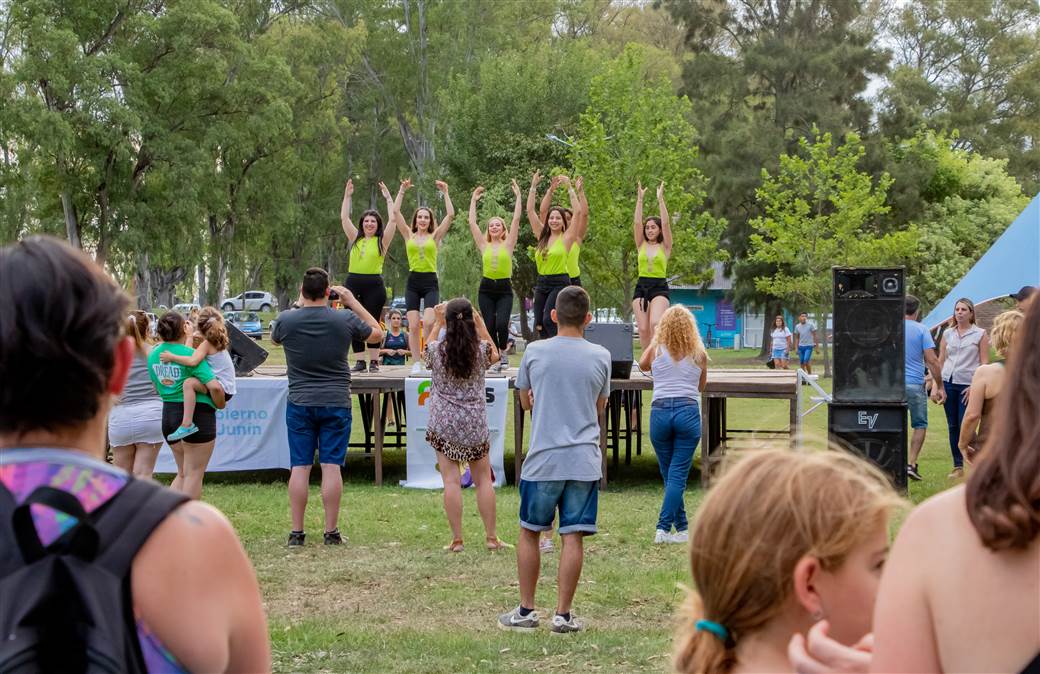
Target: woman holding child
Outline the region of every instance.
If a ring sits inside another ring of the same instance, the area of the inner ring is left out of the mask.
[[[163,402],[162,424],[163,436],[170,437],[179,428],[184,414],[185,398],[184,394],[185,380],[195,378],[208,392],[196,394],[196,405],[193,416],[193,425],[198,428],[183,440],[171,440],[169,443],[179,470],[170,487],[197,499],[201,496],[203,477],[214,447],[216,435],[216,409],[225,406],[225,394],[209,363],[204,360],[192,367],[173,362],[162,362],[161,354],[168,351],[177,356],[192,357],[195,351],[185,344],[193,336],[193,327],[180,313],[170,310],[159,319],[157,329],[161,342],[149,354],[148,363],[152,380]]]

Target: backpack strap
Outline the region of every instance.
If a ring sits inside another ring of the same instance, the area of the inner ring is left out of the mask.
[[[176,508],[190,500],[187,496],[145,480],[131,479],[121,491],[106,504],[94,524],[100,536],[100,552],[95,561],[121,579],[128,575],[133,558],[159,524]]]
[[[60,552],[64,554],[72,554],[88,561],[95,559],[98,548],[98,536],[91,523],[90,517],[86,512],[78,498],[63,490],[48,486],[39,486],[19,505],[14,509],[11,519],[14,536],[26,564],[30,564],[44,557],[50,552]],[[41,542],[32,517],[31,505],[42,505],[75,518],[77,523],[53,542],[46,546]]]

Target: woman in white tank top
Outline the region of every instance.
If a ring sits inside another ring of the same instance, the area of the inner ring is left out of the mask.
[[[643,353],[639,363],[640,370],[652,372],[654,383],[650,421],[650,433],[664,483],[664,495],[655,534],[654,543],[685,543],[688,539],[688,523],[683,500],[693,456],[701,437],[700,394],[705,387],[707,374],[707,354],[693,316],[684,306],[675,305],[664,312],[651,343]]]

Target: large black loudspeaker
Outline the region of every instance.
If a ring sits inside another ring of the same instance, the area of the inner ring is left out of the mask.
[[[831,440],[869,460],[887,474],[897,489],[905,490],[907,486],[907,404],[890,404],[886,405],[847,403],[831,403],[828,410],[828,422]]]
[[[269,353],[237,327],[229,322],[224,322],[229,333],[230,343],[228,349],[232,358],[236,375],[242,376],[250,373],[267,359]]]
[[[590,323],[585,330],[585,339],[595,344],[601,345],[609,351],[611,356],[611,378],[618,379],[630,379],[633,362],[633,330],[630,323]]]
[[[834,366],[833,399],[838,402],[905,402],[904,367],[904,322],[905,288],[903,268],[835,268],[833,272],[833,344]]]

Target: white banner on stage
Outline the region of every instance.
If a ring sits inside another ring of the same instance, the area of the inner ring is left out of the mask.
[[[234,471],[282,468],[288,469],[290,465],[285,414],[288,390],[286,379],[262,378],[239,378],[236,383],[237,392],[225,408],[216,412],[217,434],[215,447],[207,471]],[[155,471],[159,473],[176,473],[176,466],[170,447],[164,443],[159,455]]]
[[[407,479],[400,482],[401,486],[414,488],[437,489],[443,488],[443,482],[438,469],[435,451],[426,440],[425,435],[428,419],[428,403],[431,392],[431,380],[426,378],[406,378],[405,383],[405,393],[407,428]],[[503,486],[505,482],[504,453],[508,393],[508,382],[504,377],[486,379],[486,404],[489,433],[490,452],[489,456],[495,477],[495,486]]]

